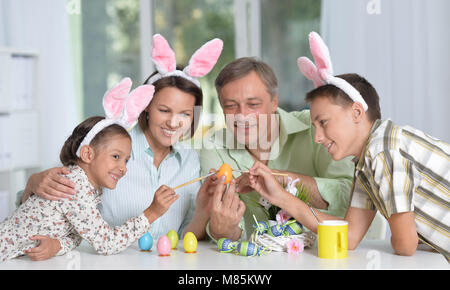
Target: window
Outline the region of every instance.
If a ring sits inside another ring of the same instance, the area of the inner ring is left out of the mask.
[[[295,61],[301,55],[310,56],[307,35],[312,30],[320,32],[320,19],[321,1],[313,0],[284,0],[280,6],[280,1],[260,0],[225,0],[221,1],[209,0],[126,0],[81,0],[81,13],[71,19],[78,93],[81,100],[82,118],[94,115],[103,115],[102,109],[99,105],[105,91],[125,76],[129,76],[133,81],[133,88],[139,85],[154,70],[151,61],[151,34],[160,33],[165,37],[176,52],[177,63],[186,65],[191,55],[205,42],[216,37],[221,38],[224,42],[224,47],[221,57],[212,72],[200,80],[204,93],[203,124],[206,125],[213,120],[208,120],[209,113],[222,113],[214,86],[214,81],[219,71],[236,57],[247,55],[257,57],[268,63],[274,70],[279,80],[279,106],[288,111],[299,110],[305,107],[304,96],[314,85],[300,74]]]
[[[305,107],[304,99],[307,92],[314,88],[312,82],[305,78],[298,69],[296,62],[297,58],[301,56],[307,56],[311,58],[308,39],[309,32],[314,31],[320,33],[320,21],[321,1],[313,0],[282,0],[283,5],[280,5],[281,1],[261,0],[261,40],[262,60],[269,64],[275,72],[279,82],[279,106],[287,111],[300,110]]]
[[[139,0],[82,0],[81,5],[81,25],[78,41],[81,41],[79,63],[75,65],[80,68],[80,84],[83,102],[83,118],[95,115],[104,115],[103,108],[99,105],[106,90],[126,76],[130,77],[133,82],[133,89],[141,83],[140,68],[140,40],[139,17]]]
[[[201,84],[204,95],[203,106],[204,117],[208,118],[208,113],[222,112],[214,85],[214,81],[222,67],[234,59],[234,19],[233,0],[214,1],[210,0],[190,0],[186,1],[168,0],[153,0],[153,25],[153,33],[160,33],[167,39],[171,46],[175,51],[178,64],[187,65],[190,57],[197,49],[207,41],[217,37],[224,41],[224,47],[218,62],[212,71],[206,76],[200,79]],[[210,123],[206,119],[205,123]]]

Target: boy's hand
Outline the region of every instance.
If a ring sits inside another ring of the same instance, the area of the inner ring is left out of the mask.
[[[32,248],[28,250],[25,250],[25,254],[29,257],[34,261],[40,261],[48,259],[54,256],[60,251],[61,247],[60,243],[58,239],[53,239],[49,237],[45,236],[35,235],[30,238],[30,240],[39,240],[40,244],[36,247]]]
[[[150,223],[152,223],[158,218],[164,214],[169,208],[179,197],[174,191],[173,189],[163,184],[155,193],[152,203],[144,212],[146,216]]]
[[[272,173],[272,170],[262,163],[257,161],[249,171],[250,174],[249,177],[250,186],[254,188],[263,198],[267,200],[271,203],[275,205],[279,205],[278,198],[280,197],[279,193],[284,191],[283,187],[279,183]]]

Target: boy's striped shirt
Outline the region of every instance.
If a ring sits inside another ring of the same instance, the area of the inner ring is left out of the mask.
[[[450,145],[409,126],[397,126],[390,120],[377,120],[373,126],[361,159],[357,161],[350,207],[378,210],[387,219],[393,214],[410,211],[414,211],[416,228],[419,239],[444,255],[449,262],[450,255]]]

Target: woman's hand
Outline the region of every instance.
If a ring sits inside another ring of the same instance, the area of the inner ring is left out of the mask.
[[[61,250],[61,246],[59,240],[57,239],[53,239],[46,236],[35,235],[30,238],[30,240],[37,240],[41,242],[38,246],[25,251],[25,254],[29,257],[34,261],[40,261],[48,259],[54,256]]]
[[[263,198],[267,200],[271,203],[275,205],[279,206],[281,197],[280,193],[285,192],[284,189],[277,180],[272,173],[272,170],[262,163],[257,161],[256,161],[253,166],[249,171],[249,185],[257,191]]]
[[[60,175],[63,174],[68,174],[71,172],[65,167],[55,167],[39,173],[34,174],[30,177],[28,181],[22,197],[22,203],[26,201],[32,194],[36,194],[45,199],[50,200],[59,200],[62,198],[66,198],[70,199],[72,195],[76,193],[75,188],[75,184],[67,178]]]
[[[152,223],[158,218],[164,214],[169,208],[179,197],[174,191],[173,189],[165,185],[163,185],[155,191],[153,200],[151,204],[144,212],[146,216],[150,223]]]
[[[207,235],[205,229],[208,221],[210,217],[212,208],[214,192],[218,182],[217,174],[214,174],[206,178],[204,182],[197,193],[195,209],[194,215],[192,219],[189,224],[185,227],[183,235],[188,232],[193,232],[199,241]],[[210,169],[209,173],[216,172],[216,169]]]
[[[209,216],[211,209],[213,196],[214,194],[215,188],[218,182],[217,174],[214,174],[206,178],[204,182],[200,188],[197,194],[196,201],[196,212],[201,214],[205,216]],[[216,170],[214,169],[210,169],[209,173],[216,172]]]

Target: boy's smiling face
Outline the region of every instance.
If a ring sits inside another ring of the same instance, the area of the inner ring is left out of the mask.
[[[349,156],[355,156],[359,158],[360,152],[362,151],[361,142],[364,144],[365,140],[361,141],[366,136],[361,136],[358,134],[359,130],[358,125],[360,118],[354,116],[359,114],[355,110],[355,104],[346,107],[333,103],[329,97],[317,97],[311,102],[310,111],[311,119],[312,123],[315,128],[314,142],[318,143],[326,147],[333,159],[337,161]]]

